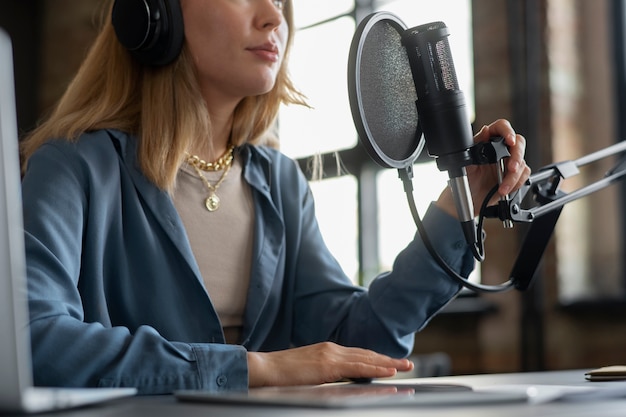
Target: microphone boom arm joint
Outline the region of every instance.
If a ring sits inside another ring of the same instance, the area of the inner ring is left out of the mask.
[[[623,141],[573,161],[563,161],[543,167],[536,173],[531,175],[525,184],[511,196],[507,209],[498,211],[498,217],[504,217],[514,222],[523,222],[528,223],[533,222],[536,218],[561,207],[570,202],[581,198],[607,187],[626,176],[626,166],[623,159],[619,161],[615,168],[607,172],[605,176],[595,182],[567,193],[558,189],[563,180],[579,174],[580,167],[607,157],[621,153],[626,151],[626,141]],[[529,193],[533,195],[534,206],[527,208],[522,207],[524,201]]]

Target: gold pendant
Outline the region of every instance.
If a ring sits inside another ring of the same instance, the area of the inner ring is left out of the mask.
[[[212,194],[208,197],[207,197],[205,201],[205,205],[208,211],[212,212],[216,211],[219,207],[220,201],[219,197],[214,193],[210,193]]]

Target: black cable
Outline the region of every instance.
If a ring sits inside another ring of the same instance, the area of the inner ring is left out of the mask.
[[[412,216],[416,225],[421,238],[426,248],[433,258],[448,275],[451,278],[467,288],[476,292],[503,292],[512,289],[514,284],[511,279],[499,285],[485,285],[472,283],[452,269],[441,257],[432,245],[418,212],[415,202],[411,178],[410,169],[399,170],[399,175],[403,182],[405,192]],[[483,213],[489,201],[497,191],[497,187],[493,188],[482,203],[478,226],[479,246],[474,248],[474,252],[478,251],[484,254],[484,246],[483,242],[484,238],[482,233]]]

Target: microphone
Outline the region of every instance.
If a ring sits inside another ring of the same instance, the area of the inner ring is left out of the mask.
[[[456,209],[467,243],[474,246],[478,240],[472,198],[467,177],[466,166],[472,164],[472,157],[470,149],[474,144],[472,131],[467,115],[465,98],[459,86],[448,41],[449,31],[444,22],[433,22],[403,31],[402,43],[406,50],[417,95],[416,103],[419,122],[426,144],[428,154],[436,159],[437,166],[440,171],[448,171],[449,181]]]

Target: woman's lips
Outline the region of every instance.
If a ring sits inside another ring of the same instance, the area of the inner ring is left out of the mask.
[[[271,43],[267,43],[265,44],[249,48],[247,49],[260,58],[266,61],[271,62],[277,62],[279,57],[278,49],[275,44]]]

